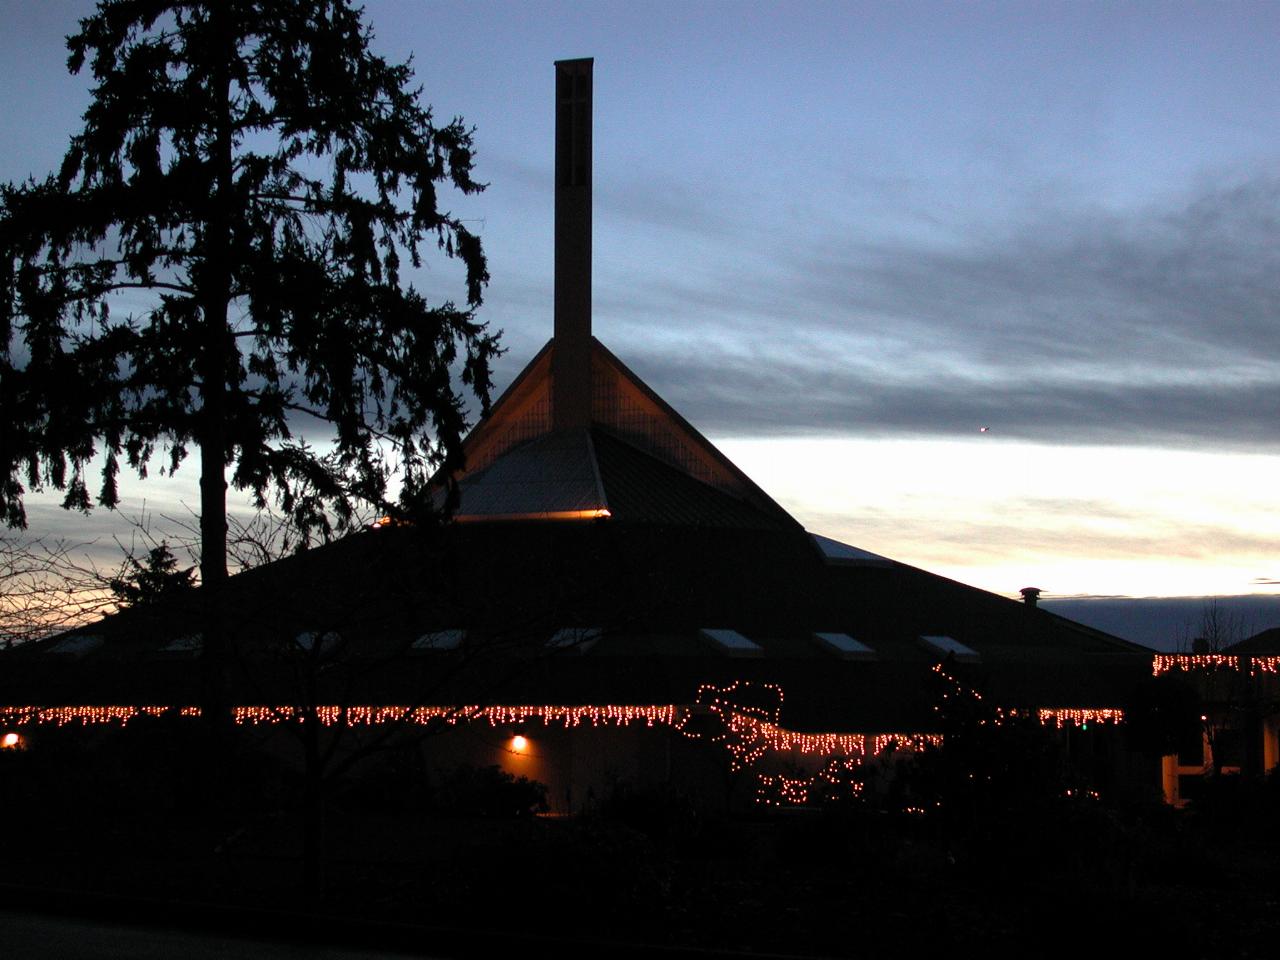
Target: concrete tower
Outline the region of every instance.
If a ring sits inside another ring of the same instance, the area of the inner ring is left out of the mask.
[[[592,177],[591,160],[592,136],[592,58],[556,61],[555,236],[554,263],[554,301],[553,420],[556,430],[590,427],[592,391],[591,366]]]

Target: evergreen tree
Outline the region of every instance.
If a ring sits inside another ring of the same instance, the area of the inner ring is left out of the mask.
[[[390,448],[403,472],[402,510],[421,503],[427,476],[459,458],[467,387],[486,404],[497,339],[473,316],[488,276],[479,239],[439,205],[438,187],[450,185],[467,195],[484,188],[472,178],[472,132],[458,119],[440,126],[420,103],[409,64],[394,65],[370,52],[371,35],[348,0],[103,0],[69,40],[69,69],[93,74],[92,102],[56,176],[0,187],[0,458],[0,508],[9,526],[24,526],[26,491],[58,488],[70,509],[90,509],[89,462],[102,457],[96,502],[114,507],[122,462],[144,477],[153,460],[175,471],[194,447],[200,454],[200,576],[207,590],[226,579],[226,479],[264,505],[273,495],[298,526],[322,533],[350,519],[353,501],[386,501]],[[431,242],[466,267],[466,306],[431,305],[400,276]],[[298,438],[318,422],[329,425],[333,452],[324,458]]]
[[[194,585],[194,567],[180,567],[178,559],[173,555],[166,542],[162,541],[150,549],[142,561],[131,555],[127,557],[116,576],[109,579],[108,584],[110,591],[121,607],[156,604],[190,590]]]

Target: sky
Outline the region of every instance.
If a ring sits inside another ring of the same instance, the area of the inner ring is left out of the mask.
[[[552,61],[594,56],[594,333],[811,530],[1008,596],[1031,584],[1053,597],[1280,594],[1280,416],[1280,72],[1273,67],[1280,6],[1273,3],[502,3],[369,0],[365,8],[381,54],[413,60],[426,99],[443,120],[460,114],[474,128],[484,194],[447,201],[483,239],[492,277],[481,315],[505,334],[496,380],[502,388],[550,335],[552,323]],[[6,30],[0,41],[0,180],[55,170],[88,98],[85,79],[66,75],[62,41],[85,2],[4,3]],[[195,501],[195,472],[125,487],[133,506],[165,514]],[[102,535],[112,520],[96,515],[86,524],[37,499],[30,503],[33,530]],[[463,298],[457,265],[433,259],[413,281],[434,299]]]

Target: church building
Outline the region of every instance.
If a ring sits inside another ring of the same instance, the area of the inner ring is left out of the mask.
[[[465,440],[465,468],[440,486],[440,501],[454,503],[452,519],[429,529],[391,523],[236,576],[228,586],[232,654],[225,670],[236,723],[270,729],[315,711],[327,728],[356,741],[390,731],[424,734],[422,750],[439,762],[489,763],[548,784],[551,810],[567,814],[587,808],[619,784],[669,784],[734,805],[806,805],[823,782],[863,764],[935,746],[944,732],[939,705],[948,697],[986,698],[1005,717],[1033,718],[1051,728],[1100,781],[1121,787],[1134,779],[1132,756],[1115,732],[1139,684],[1151,674],[1151,651],[1040,609],[1032,591],[1018,603],[808,531],[591,334],[592,60],[556,63],[554,334]],[[124,723],[139,715],[200,711],[200,611],[191,609],[129,610],[82,630],[8,652],[0,676],[0,730],[34,741],[46,723]],[[1140,774],[1158,788],[1158,765]]]

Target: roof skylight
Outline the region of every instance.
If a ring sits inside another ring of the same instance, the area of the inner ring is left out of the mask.
[[[331,631],[320,632],[316,631],[305,631],[297,635],[294,639],[295,645],[303,651],[309,653],[314,652],[325,653],[331,650],[340,642],[341,638],[338,633]]]
[[[923,645],[931,651],[944,657],[953,656],[957,661],[966,662],[974,662],[980,660],[980,654],[971,648],[949,636],[943,635],[922,635],[919,639]]]
[[[458,649],[461,645],[465,635],[465,631],[461,629],[447,629],[425,633],[416,639],[410,647],[414,650],[441,651]]]
[[[825,559],[830,563],[880,566],[889,565],[893,562],[885,557],[815,533],[809,533],[812,539],[821,551]]]
[[[203,649],[203,636],[200,632],[176,637],[160,649],[163,652],[197,654]]]
[[[77,634],[61,639],[46,651],[51,654],[55,654],[80,657],[98,649],[103,645],[104,639],[101,635],[89,634]]]
[[[834,632],[815,632],[813,635],[820,645],[830,652],[844,659],[873,659],[875,655],[875,650],[846,633]]]
[[[763,647],[733,629],[704,628],[700,632],[701,636],[708,640],[722,652],[730,656],[741,657],[754,657],[763,656]]]
[[[602,635],[601,627],[572,627],[559,629],[547,641],[547,647],[554,649],[575,650],[580,653],[585,653],[595,645]]]

